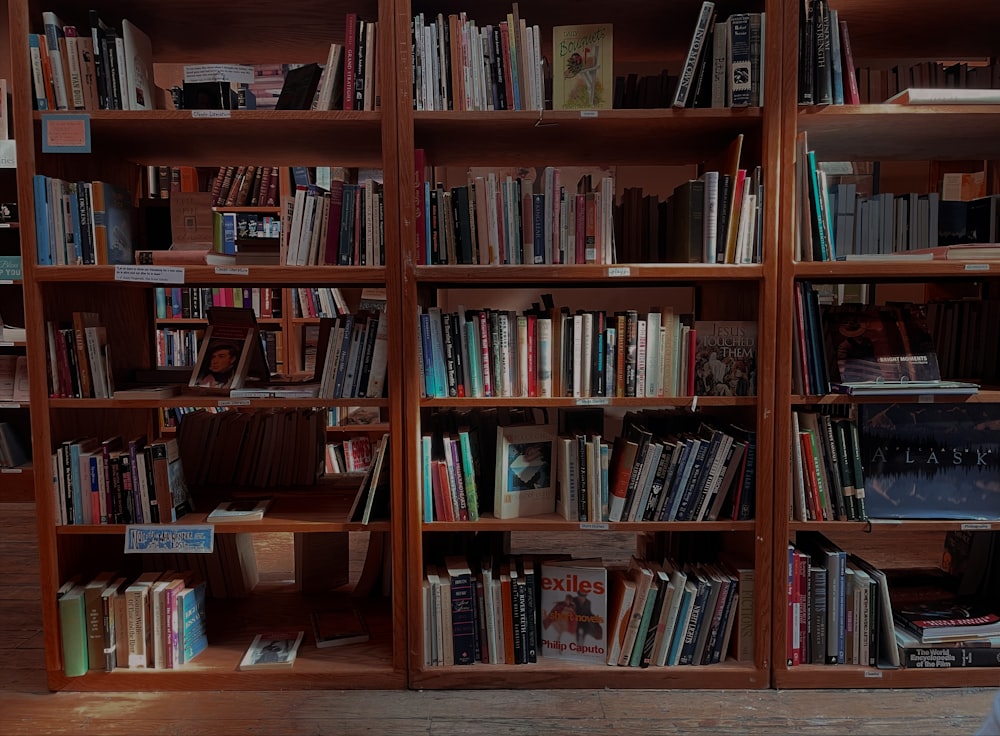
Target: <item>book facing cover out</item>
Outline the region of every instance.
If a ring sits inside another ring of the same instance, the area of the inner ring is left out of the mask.
[[[861,458],[864,467],[867,510],[870,518],[953,519],[1000,520],[1000,509],[995,501],[1000,472],[1000,439],[995,428],[1000,405],[972,403],[936,404],[866,404],[858,405]]]
[[[298,650],[304,635],[302,631],[289,631],[263,633],[256,635],[253,641],[246,651],[238,667],[240,671],[263,669],[290,669],[294,664]]]
[[[696,321],[695,395],[712,396],[746,396],[756,394],[757,323],[753,321]]]
[[[322,73],[322,69],[318,63],[310,63],[290,70],[286,75],[282,88],[275,106],[275,110],[310,110]]]
[[[546,425],[498,426],[497,433],[494,511],[498,518],[505,519],[555,512],[556,486],[552,428]]]
[[[554,58],[553,83],[553,110],[600,109],[611,109],[613,100],[613,43],[612,24],[598,24],[558,26],[553,28],[553,50]]]
[[[607,656],[607,593],[608,579],[607,570],[600,559],[543,561],[541,565],[541,654],[546,657],[564,658],[580,661],[605,663]]]

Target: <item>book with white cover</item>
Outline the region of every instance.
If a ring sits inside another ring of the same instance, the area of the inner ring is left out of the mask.
[[[152,47],[150,37],[126,19],[122,21],[126,75],[128,82],[128,110],[150,110],[155,109]]]

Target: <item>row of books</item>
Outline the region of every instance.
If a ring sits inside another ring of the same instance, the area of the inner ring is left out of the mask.
[[[201,189],[200,181],[201,175],[196,167],[188,166],[146,165],[145,170],[144,186],[141,190],[141,196],[152,199],[168,199],[173,195],[183,192],[197,192]]]
[[[97,11],[91,10],[89,14],[90,29],[65,22],[53,11],[42,12],[43,34],[28,34],[35,105],[37,110],[93,110],[104,109],[147,110],[155,108],[151,42],[148,36],[128,20],[123,20],[120,28],[105,24]]]
[[[57,592],[64,673],[69,677],[83,676],[89,671],[111,671],[117,669],[178,669],[191,662],[207,648],[206,585],[196,572],[146,572],[134,577],[113,572],[103,572],[91,579],[76,578],[65,583]]]
[[[991,385],[1000,382],[1000,345],[992,338],[1000,327],[1000,300],[987,298],[980,300],[954,299],[950,300],[932,300],[927,305],[927,328],[933,336],[941,373],[946,376],[958,376],[972,378]]]
[[[327,443],[326,450],[325,474],[330,475],[337,475],[353,473],[360,473],[366,471],[371,464],[373,456],[372,442],[368,436],[359,436],[345,439],[339,442]]]
[[[28,378],[27,357],[23,355],[3,354],[0,358],[0,402],[21,402],[30,400]]]
[[[381,398],[385,392],[388,361],[388,324],[385,310],[340,314],[334,319],[321,319],[315,375],[320,377],[318,396],[322,398]]]
[[[788,665],[815,664],[855,664],[870,667],[899,667],[899,659],[894,639],[892,606],[885,573],[854,555],[849,555],[819,532],[800,532],[795,543],[788,546],[788,591],[786,648]]]
[[[191,487],[214,487],[224,484],[234,487],[312,486],[323,472],[325,448],[323,411],[312,409],[286,408],[261,410],[252,412],[224,411],[216,413],[198,410],[185,414],[178,425],[176,439],[181,454],[185,459],[184,469],[187,482]]]
[[[417,260],[422,264],[572,264],[615,262],[614,224],[615,183],[611,170],[573,167],[545,167],[537,173],[532,169],[519,175],[501,169],[470,168],[465,184],[454,186],[432,182],[423,163],[423,150],[417,150]]]
[[[481,27],[464,12],[425,17],[424,12],[414,16],[411,26],[411,41],[413,52],[413,103],[416,110],[543,110],[545,97],[541,32],[537,25],[528,25],[519,13],[518,4],[514,3],[505,20]]]
[[[249,164],[251,165],[221,166],[212,181],[210,189],[213,206],[220,207],[278,206],[279,181],[283,168],[275,166]]]
[[[824,412],[798,410],[792,412],[793,506],[793,518],[802,521],[837,520],[846,521],[868,521],[861,442],[856,420],[845,417],[832,416]]]
[[[18,432],[10,422],[0,422],[0,468],[16,468],[27,464],[30,460],[30,455],[25,449],[25,445]]]
[[[96,437],[79,437],[63,441],[51,456],[52,489],[58,516],[56,523],[63,525],[168,523],[175,520],[191,508],[177,441],[172,438],[149,441],[146,436],[137,436],[127,439],[117,435],[103,440]]]
[[[196,366],[204,335],[204,329],[162,328],[155,332],[156,348],[156,366],[161,367],[191,367]],[[278,330],[259,330],[258,335],[262,343],[267,364],[277,373],[282,373],[284,349],[284,334]]]
[[[657,563],[633,559],[626,569],[608,567],[599,559],[572,559],[564,555],[520,555],[469,560],[456,556],[445,557],[443,564],[428,564],[421,589],[425,624],[424,665],[529,664],[546,657],[632,667],[711,664],[726,660],[731,652],[740,659],[752,659],[752,571],[735,571],[724,565]]]
[[[73,312],[71,322],[46,321],[46,346],[48,389],[51,398],[112,398],[115,387],[106,327],[102,325],[100,315],[93,312]]]
[[[697,415],[667,416],[644,412],[627,415],[623,432],[610,443],[602,440],[603,415],[587,428],[541,424],[498,425],[495,414],[467,416],[450,431],[448,418],[429,421],[421,440],[424,521],[476,521],[485,510],[502,519],[557,513],[570,522],[712,520],[725,517],[741,520],[753,518],[756,450],[754,433],[735,427],[720,428]]]
[[[271,318],[276,319],[282,317],[282,289],[269,287],[154,287],[155,317],[159,320],[182,319],[207,319],[208,310],[215,306],[221,306],[251,308],[257,318]]]
[[[290,225],[284,244],[286,249],[285,265],[340,265],[376,266],[385,264],[383,184],[378,179],[369,177],[355,183],[335,179],[331,181],[328,189],[315,184],[297,185],[293,199],[284,204]]]
[[[888,193],[858,197],[854,184],[837,184],[830,189],[827,195],[832,226],[831,236],[832,254],[837,259],[849,258],[853,255],[882,255],[911,252],[938,246],[939,242],[950,239],[949,212],[954,203],[964,209],[965,203],[941,202],[938,193],[922,195],[914,193],[899,195]]]
[[[326,427],[351,427],[356,426],[361,430],[367,425],[382,423],[380,407],[362,406],[356,407],[331,407],[325,410],[326,414]],[[203,410],[209,413],[218,413],[220,407],[162,407],[158,410],[160,425],[164,428],[172,429],[178,426],[182,417],[193,412]]]
[[[714,3],[703,2],[686,61],[673,94],[672,107],[759,107],[763,105],[764,78],[763,72],[763,50],[765,41],[766,13],[733,13],[725,21],[717,19]]]
[[[133,263],[132,197],[128,191],[106,182],[69,182],[58,178],[35,174],[33,178],[38,265],[108,265]]]
[[[296,287],[293,293],[293,313],[294,317],[311,318],[331,318],[350,312],[350,309],[339,287]]]
[[[553,320],[549,306],[520,313],[492,309],[445,311],[438,307],[428,307],[419,312],[423,396],[430,398],[511,396],[642,397],[698,395],[727,396],[753,396],[756,384],[756,323],[747,321],[692,321],[669,307],[643,314],[636,310],[623,310],[610,315],[605,310],[559,310]]]
[[[859,67],[855,69],[861,104],[888,102],[901,92],[910,89],[951,90],[1000,89],[1000,64],[983,61],[978,63],[960,62],[947,63],[934,61],[923,61],[907,65],[895,65],[890,68],[875,68]]]
[[[800,7],[799,26],[798,103],[807,105],[860,104],[852,50],[846,21],[840,18],[837,10],[830,7],[828,0],[804,0]]]
[[[390,454],[391,447],[390,436],[386,433],[376,440],[372,448],[372,457],[364,473],[354,500],[348,515],[348,521],[359,522],[366,525],[375,520],[390,520],[391,465]]]

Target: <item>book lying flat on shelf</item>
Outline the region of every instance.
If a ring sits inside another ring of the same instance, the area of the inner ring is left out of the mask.
[[[370,635],[367,624],[361,613],[356,607],[351,606],[328,610],[312,612],[311,617],[316,645],[319,649],[369,641]]]
[[[967,382],[942,380],[918,381],[891,381],[873,380],[875,381],[845,382],[832,384],[831,391],[838,393],[843,393],[855,396],[889,396],[912,395],[973,395],[978,393],[980,387],[976,384]]]
[[[217,523],[221,522],[262,520],[272,500],[269,496],[262,498],[246,498],[222,502],[212,511],[207,515],[207,521]]]
[[[992,89],[952,88],[908,88],[887,99],[886,103],[915,105],[924,104],[1000,104],[1000,90]]]
[[[137,386],[129,388],[116,389],[112,398],[119,399],[133,400],[146,399],[154,399],[177,396],[181,393],[181,386],[176,384],[167,384],[169,385],[149,386]]]
[[[263,633],[256,635],[253,641],[246,651],[238,667],[240,671],[264,669],[289,669],[293,666],[304,635],[303,631],[288,631]]]

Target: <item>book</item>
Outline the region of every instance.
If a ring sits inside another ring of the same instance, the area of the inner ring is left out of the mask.
[[[895,628],[896,644],[898,648],[901,666],[905,668],[924,669],[942,669],[964,667],[1000,667],[1000,641],[997,637],[941,643],[930,645],[921,642],[920,638],[898,624]]]
[[[535,515],[555,512],[556,489],[554,439],[552,428],[547,425],[497,426],[494,512],[499,520]]]
[[[990,609],[984,608],[976,603],[954,599],[946,600],[928,600],[905,604],[894,604],[893,611],[896,623],[917,636],[921,644],[932,644],[968,640],[983,639],[1000,636],[1000,617]]]
[[[901,91],[885,100],[886,103],[906,105],[939,105],[954,104],[961,105],[970,104],[974,105],[979,104],[987,105],[1000,104],[1000,90],[993,89],[949,88],[908,88]]]
[[[552,110],[591,110],[612,108],[613,78],[613,28],[610,23],[558,26],[552,28],[554,65],[552,83]]]
[[[273,500],[269,497],[262,498],[245,498],[222,502],[208,514],[206,520],[212,523],[261,520]]]
[[[68,677],[84,676],[88,670],[88,644],[87,621],[84,587],[71,581],[57,590],[57,605],[59,616],[60,639],[64,674]]]
[[[747,396],[756,394],[757,354],[757,323],[752,321],[714,321],[700,320],[695,323],[696,336],[695,375],[696,395],[711,396]]]
[[[606,662],[607,655],[608,573],[601,560],[596,559],[543,560],[540,567],[541,579],[541,652],[543,656],[587,662]]]
[[[860,455],[865,475],[865,500],[869,518],[972,519],[997,520],[1000,514],[988,490],[1000,469],[1000,443],[992,427],[1000,407],[995,404],[962,403],[946,404],[878,404],[864,403],[859,406]]]
[[[225,390],[244,388],[245,383],[252,378],[266,383],[270,377],[265,354],[260,340],[253,310],[248,308],[213,306],[208,312],[209,325],[206,329],[188,385],[195,388]]]
[[[699,66],[703,53],[709,53],[704,50],[709,41],[715,13],[715,4],[709,0],[705,0],[702,4],[692,36],[687,55],[677,85],[672,103],[673,107],[688,107],[696,90],[696,72]]]
[[[312,62],[289,70],[285,76],[284,82],[275,105],[275,110],[309,110],[312,106],[322,73],[322,69],[319,64]]]
[[[369,629],[363,615],[357,607],[351,606],[343,606],[337,608],[311,612],[311,619],[316,647],[323,648],[341,646],[369,641],[370,637]]]
[[[122,23],[122,35],[126,74],[128,83],[127,98],[127,110],[151,110],[155,108],[152,45],[149,37],[126,18]]]
[[[279,669],[292,669],[304,635],[304,631],[281,631],[257,634],[248,648],[238,666],[239,671],[245,671]]]

